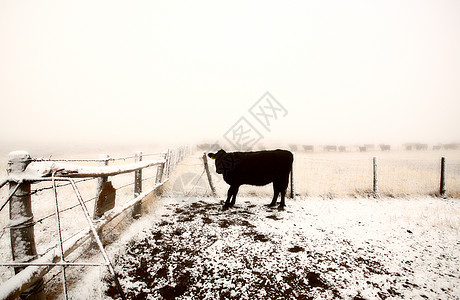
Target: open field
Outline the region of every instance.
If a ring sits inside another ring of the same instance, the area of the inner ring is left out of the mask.
[[[436,196],[439,192],[441,156],[447,157],[446,185],[448,197],[460,198],[460,151],[392,151],[390,152],[363,152],[333,153],[317,152],[311,153],[297,152],[294,160],[295,188],[297,195],[328,198],[341,197],[365,197],[372,194],[373,182],[373,157],[377,156],[378,160],[379,191],[382,196],[399,197],[430,195]],[[193,189],[193,193],[199,195],[208,195],[210,191],[205,175],[202,175],[202,164],[201,153],[196,153],[187,159],[178,167],[178,171],[171,179],[177,184],[173,187],[179,196],[182,192],[189,192]],[[241,186],[239,195],[254,196],[267,196],[272,194],[271,184],[264,187]],[[215,172],[214,162],[209,159],[214,182],[219,195],[225,195],[228,187],[220,175]],[[179,174],[179,178],[173,177]]]
[[[287,199],[287,210],[283,212],[267,210],[263,205],[269,203],[272,193],[271,185],[263,187],[241,186],[236,209],[224,214],[219,209],[220,203],[225,197],[228,186],[214,170],[214,162],[210,161],[212,177],[217,189],[218,199],[209,198],[210,190],[203,169],[201,153],[196,152],[180,162],[165,189],[165,199],[151,199],[144,207],[149,208],[152,214],[133,224],[130,217],[122,216],[107,227],[104,233],[106,244],[112,256],[117,255],[120,267],[130,255],[126,245],[137,245],[140,235],[148,239],[148,234],[158,232],[172,238],[172,243],[181,242],[195,244],[201,251],[208,243],[200,244],[196,239],[182,240],[183,234],[178,235],[171,233],[188,223],[191,227],[185,230],[198,231],[203,224],[211,226],[219,238],[230,238],[213,245],[215,254],[221,258],[228,256],[226,251],[242,241],[247,242],[250,251],[260,252],[259,246],[274,253],[276,259],[270,262],[264,261],[265,256],[260,253],[261,264],[281,264],[293,272],[288,263],[301,261],[304,274],[304,283],[297,281],[289,283],[304,288],[309,284],[309,294],[313,295],[373,298],[382,296],[425,295],[430,298],[449,297],[458,292],[458,282],[450,278],[458,273],[458,254],[460,175],[460,151],[439,152],[435,151],[370,153],[296,153],[295,164],[296,201]],[[51,190],[38,190],[50,186],[38,184],[31,188],[39,191],[31,196],[36,221],[41,220],[35,226],[38,253],[42,254],[57,243],[55,217],[47,217],[55,211]],[[75,298],[81,291],[81,284],[91,283],[90,296],[104,297],[106,286],[99,282],[106,270],[97,268],[76,269],[68,276]],[[66,239],[87,226],[78,207],[62,214],[63,234]],[[117,206],[133,198],[133,174],[112,177],[114,188],[121,188],[117,193]],[[0,244],[0,261],[7,262],[11,260],[9,246],[8,213],[6,208],[0,214],[1,235]],[[445,200],[433,197],[439,189],[440,156],[447,156],[447,195],[453,199]],[[381,199],[368,198],[372,190],[372,156],[378,156]],[[69,186],[58,189],[61,210],[77,203]],[[59,296],[60,288],[58,270],[54,270],[47,278],[47,293]],[[96,179],[79,183],[79,188],[85,201],[95,197]],[[85,248],[72,259],[90,261],[103,261],[96,251],[87,252]],[[152,186],[156,170],[154,166],[143,173],[144,187]],[[178,284],[168,274],[154,289]],[[0,267],[0,280],[4,281],[13,274],[12,268]],[[142,282],[131,283],[129,271],[122,270],[127,289]],[[413,255],[413,260],[409,268],[397,260],[406,255]],[[262,272],[264,277],[279,281],[280,277],[273,273]],[[211,281],[207,284],[234,284],[223,276],[219,282]],[[430,267],[424,274],[422,269],[435,264],[443,266],[442,272]],[[185,222],[189,210],[201,216]],[[297,236],[284,236],[294,228],[301,228]],[[82,154],[71,158],[96,158],[94,154]],[[435,281],[430,287],[422,282],[424,277]],[[337,277],[339,271],[348,276],[340,282]],[[125,153],[110,153],[112,157],[123,157]],[[0,161],[2,168],[6,170],[6,157]],[[8,192],[5,187],[0,193],[3,200]],[[89,201],[87,205],[91,213],[95,202]],[[110,164],[121,164],[133,162],[120,160]],[[387,287],[396,282],[400,284],[392,290]],[[223,285],[221,292],[233,292]],[[411,288],[405,287],[404,280],[411,283]],[[202,233],[210,241],[216,238]],[[237,256],[229,256],[229,260],[239,260]],[[438,244],[446,245],[445,249],[438,249]],[[336,252],[337,244],[344,254]],[[381,283],[373,280],[383,276]],[[287,288],[282,293],[296,290]],[[360,284],[352,282],[358,277]],[[346,265],[347,258],[351,260],[350,265]],[[248,291],[258,287],[248,286]],[[166,248],[173,244],[163,243]],[[87,273],[86,277],[81,277],[82,272]],[[318,259],[326,262],[322,266]],[[186,268],[178,271],[189,272]],[[171,259],[178,257],[176,252]]]
[[[447,160],[446,181],[448,196],[460,198],[460,151],[392,151],[394,152],[316,153],[301,153],[296,156],[295,171],[297,183],[296,192],[302,195],[322,196],[326,195],[339,196],[361,196],[369,194],[372,190],[373,178],[373,156],[377,157],[378,168],[379,191],[383,196],[400,197],[418,195],[437,195],[439,191],[441,157],[445,156]]]

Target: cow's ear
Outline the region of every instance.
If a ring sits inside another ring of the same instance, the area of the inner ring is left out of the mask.
[[[208,157],[212,159],[215,159],[215,154],[211,153],[208,153]]]

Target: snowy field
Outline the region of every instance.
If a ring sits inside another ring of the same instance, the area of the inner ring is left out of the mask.
[[[280,211],[266,207],[267,199],[245,197],[239,201],[236,208],[222,212],[220,202],[212,198],[161,199],[163,210],[161,217],[148,227],[133,236],[115,255],[115,262],[125,291],[131,299],[191,298],[208,299],[230,298],[237,299],[298,299],[323,298],[366,299],[403,298],[454,299],[460,294],[460,203],[456,200],[445,200],[428,197],[405,200],[397,199],[335,199],[326,201],[321,198],[300,198],[288,201],[286,211]],[[114,289],[106,279],[104,296],[117,297]]]
[[[115,220],[103,233],[106,247],[121,276],[125,292],[133,298],[143,299],[148,293],[149,298],[195,297],[213,299],[217,297],[257,299],[278,298],[353,298],[357,299],[402,298],[456,298],[460,291],[459,278],[460,224],[460,151],[378,153],[382,198],[369,197],[372,186],[372,153],[296,153],[295,166],[297,199],[288,201],[285,212],[266,208],[272,194],[271,185],[264,187],[242,186],[235,209],[221,211],[221,205],[228,186],[215,171],[211,160],[211,170],[218,197],[211,197],[200,153],[193,154],[180,163],[165,188],[164,197],[150,199],[143,207],[149,212],[139,220],[133,222],[128,213]],[[71,297],[75,299],[110,299],[116,295],[103,267],[75,268],[67,271]],[[57,243],[55,220],[51,216],[35,225],[38,252],[43,253]],[[42,190],[31,196],[36,220],[54,213],[51,190]],[[117,190],[117,206],[133,198],[132,174],[112,177]],[[87,226],[80,212],[74,209],[63,214],[64,239]],[[435,198],[439,183],[439,159],[447,155],[448,167],[447,187],[449,199]],[[46,292],[52,298],[61,298],[60,276],[56,267],[46,278]],[[69,261],[103,262],[97,251],[84,247],[72,256]],[[4,229],[0,241],[0,259],[5,262],[10,261],[8,230]],[[63,208],[74,205],[76,198],[64,186],[59,192]],[[84,199],[95,197],[95,180],[79,184]],[[144,188],[153,184],[156,168],[144,173]],[[11,268],[2,267],[0,271],[1,282],[13,275]],[[0,215],[2,228],[7,228],[8,216],[6,208]],[[7,189],[2,189],[2,199],[7,195]],[[93,202],[88,202],[88,208],[92,210]],[[6,168],[6,160],[0,162]]]

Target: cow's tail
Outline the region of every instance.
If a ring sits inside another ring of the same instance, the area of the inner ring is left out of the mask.
[[[290,189],[290,191],[289,195],[291,199],[294,199],[295,197],[295,188],[294,171],[294,160],[295,156],[293,152],[292,154],[292,158],[289,175]]]

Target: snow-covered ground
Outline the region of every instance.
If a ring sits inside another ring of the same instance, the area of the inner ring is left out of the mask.
[[[362,197],[372,184],[371,156],[364,159],[361,154],[296,154],[296,183],[298,196],[295,201],[288,198],[286,211],[266,208],[273,192],[271,186],[261,187],[245,186],[241,188],[235,209],[221,211],[221,203],[228,187],[210,165],[219,198],[208,197],[209,187],[204,174],[200,153],[187,157],[173,173],[162,197],[154,199],[143,205],[151,211],[135,222],[127,214],[114,221],[104,232],[105,245],[121,276],[125,291],[133,298],[157,298],[174,296],[204,298],[310,298],[335,298],[376,299],[389,297],[400,298],[455,298],[459,295],[460,205],[458,199],[443,199],[425,196],[438,185],[437,154],[430,154],[430,164],[422,168],[424,156],[416,159],[416,176],[400,167],[400,154],[392,153],[380,158],[381,184],[384,192],[385,184],[390,187],[393,198],[383,197],[379,199]],[[107,273],[104,267],[70,267],[67,273],[71,299],[109,299],[116,296],[109,280],[103,280]],[[49,218],[35,225],[38,253],[43,253],[56,243],[56,227],[54,218]],[[36,220],[54,212],[51,193],[47,190],[31,196]],[[78,209],[73,209],[63,215],[64,239],[87,226]],[[447,187],[451,197],[458,194],[460,164],[456,152],[448,156],[450,174]],[[47,295],[61,298],[59,267],[45,277]],[[68,261],[103,262],[97,251],[84,247]],[[0,243],[0,259],[10,261],[8,230],[4,230]],[[133,198],[132,185],[117,191],[117,206]],[[75,203],[74,195],[64,187],[58,191],[64,208]],[[85,200],[94,197],[95,183],[90,181],[79,184]],[[120,187],[133,181],[132,174],[113,177],[114,187]],[[2,281],[12,276],[12,269],[4,267],[0,272]],[[8,217],[6,208],[0,215],[0,224],[6,228]],[[150,173],[142,175],[147,179],[157,173],[154,167]],[[2,189],[2,197],[6,197],[7,189]],[[154,179],[144,182],[146,188]],[[388,165],[399,166],[385,170]],[[411,180],[420,177],[427,181]]]
[[[454,299],[460,295],[460,202],[429,197],[405,199],[345,199],[299,198],[288,201],[286,210],[280,211],[266,207],[267,199],[245,197],[238,200],[235,208],[222,212],[220,201],[213,198],[162,198],[162,215],[141,232],[129,231],[134,236],[124,239],[124,245],[112,253],[124,290],[131,299],[152,298],[222,298],[255,299],[294,298],[298,299],[319,298],[374,299],[391,297],[400,298]],[[100,297],[117,297],[110,280],[105,280],[105,287],[96,289]]]

